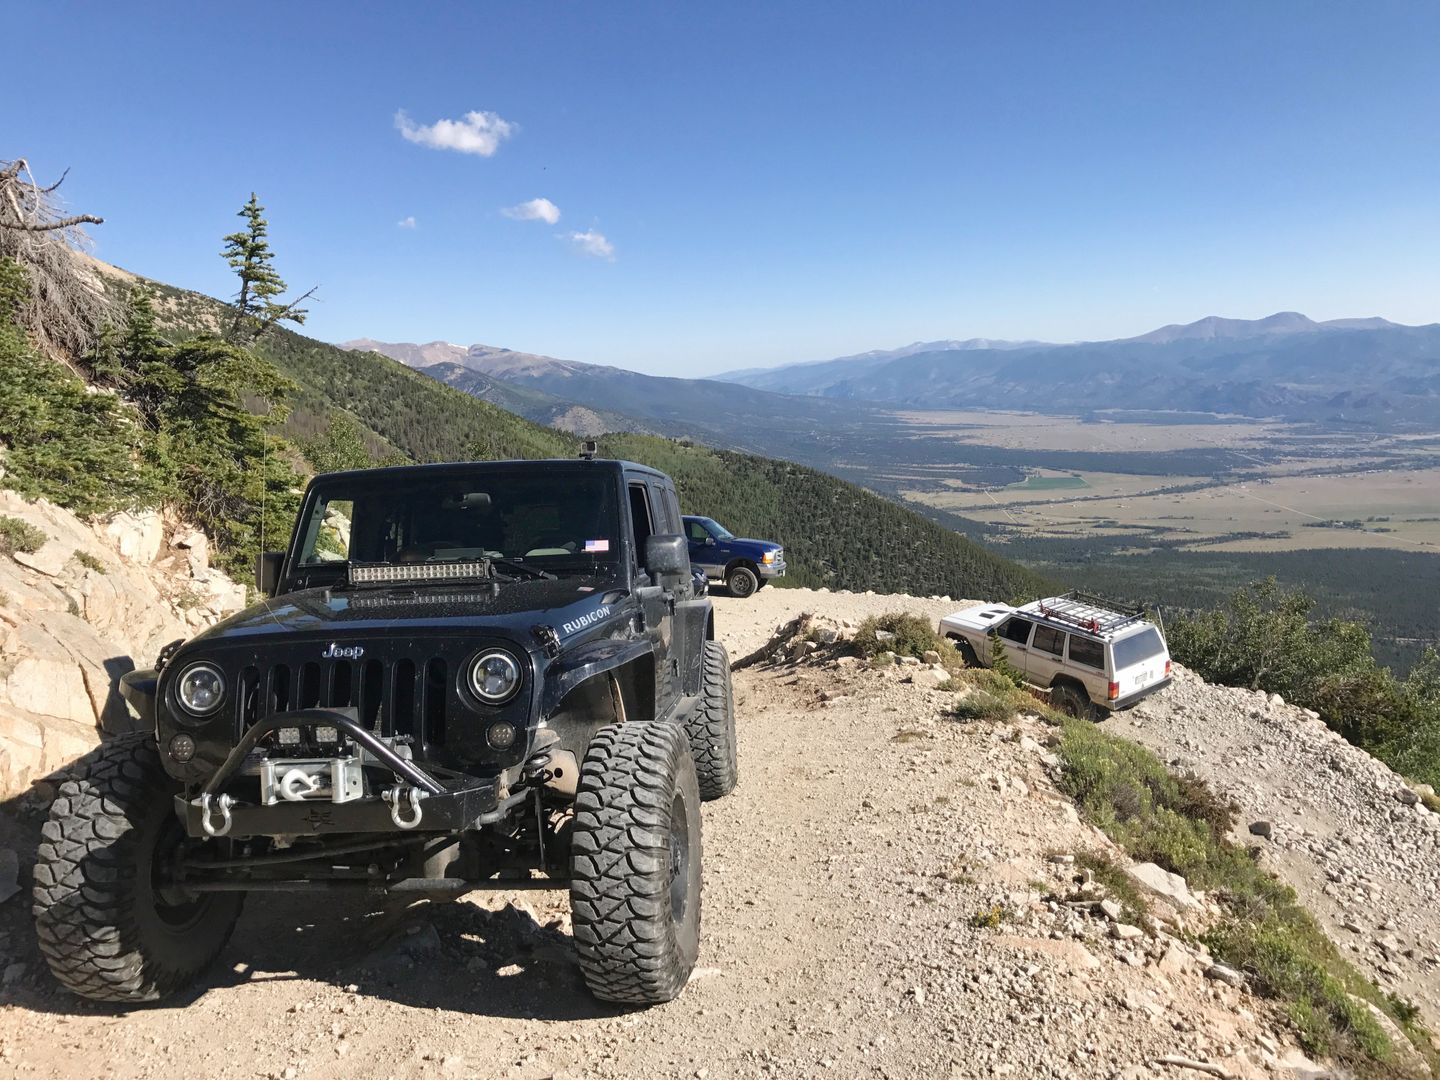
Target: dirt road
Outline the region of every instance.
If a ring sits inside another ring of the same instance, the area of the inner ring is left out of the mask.
[[[0,1077],[428,1077],[845,1076],[1187,1077],[1201,1074],[1154,1063],[1166,1055],[1220,1063],[1233,1077],[1291,1075],[1260,1063],[1284,1052],[1282,1028],[1240,991],[1203,979],[1203,962],[1173,942],[1125,939],[1115,925],[1043,898],[1074,882],[1066,853],[1109,848],[1053,790],[1036,724],[960,725],[942,713],[947,696],[908,682],[904,668],[879,672],[846,662],[830,668],[754,668],[737,674],[742,784],[732,797],[706,807],[702,956],[693,983],[676,1002],[638,1013],[599,1005],[585,993],[571,957],[565,893],[475,894],[463,902],[382,909],[362,901],[318,904],[299,897],[254,897],[219,965],[192,996],[129,1012],[83,1003],[56,988],[34,950],[24,894],[0,905]],[[779,621],[818,605],[847,620],[905,605],[932,617],[954,604],[767,590],[748,602],[718,599],[720,630],[738,656],[760,644]],[[38,820],[10,821],[1,839],[21,850]]]

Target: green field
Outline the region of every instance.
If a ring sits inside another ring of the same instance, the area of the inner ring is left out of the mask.
[[[1077,475],[1042,475],[1036,474],[1028,477],[1020,483],[1009,485],[1004,489],[1008,491],[1043,491],[1087,488],[1091,485],[1082,477]]]

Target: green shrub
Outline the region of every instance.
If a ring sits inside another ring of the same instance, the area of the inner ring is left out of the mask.
[[[47,537],[43,530],[21,519],[10,516],[0,516],[0,554],[13,555],[18,552],[34,553],[46,542]]]
[[[950,713],[955,719],[967,721],[981,721],[995,723],[1005,720],[1016,714],[1012,704],[1007,701],[980,690],[975,690],[956,702]]]
[[[953,645],[941,637],[929,620],[911,613],[896,612],[866,618],[858,628],[853,639],[853,646],[862,657],[870,658],[887,651],[922,659],[927,650],[940,654],[942,663],[957,669],[962,667]],[[894,636],[882,640],[881,634]]]

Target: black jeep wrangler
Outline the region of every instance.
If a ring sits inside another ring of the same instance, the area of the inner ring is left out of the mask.
[[[670,478],[643,465],[587,460],[426,465],[321,475],[309,484],[288,552],[261,555],[256,578],[266,599],[188,641],[167,646],[154,670],[130,673],[121,688],[148,730],[107,740],[64,781],[43,831],[33,893],[40,946],[59,982],[83,997],[111,1001],[155,1000],[193,980],[226,945],[246,892],[359,890],[456,895],[475,889],[570,888],[575,946],[587,985],[602,1000],[643,1004],[668,1001],[684,988],[698,953],[701,892],[701,800],[724,796],[737,784],[736,740],[729,667],[702,580],[692,576],[675,488]]]

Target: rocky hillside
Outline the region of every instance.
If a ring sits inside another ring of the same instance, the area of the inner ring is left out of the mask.
[[[1267,994],[1260,973],[1227,966],[1206,943],[1229,909],[1224,895],[1133,857],[1071,797],[1069,748],[1038,702],[977,719],[988,690],[956,679],[951,658],[852,655],[865,618],[903,609],[932,621],[959,601],[804,590],[766,590],[748,602],[717,598],[717,627],[735,659],[742,784],[732,797],[705,807],[704,931],[700,964],[684,996],[644,1012],[618,1011],[588,998],[574,966],[565,893],[474,894],[458,903],[382,907],[357,898],[326,899],[324,920],[311,897],[280,895],[252,905],[203,990],[180,1007],[116,1015],[69,1000],[40,968],[20,904],[0,904],[0,945],[11,955],[0,993],[0,1063],[44,1076],[395,1077],[874,1077],[1233,1078],[1428,1077],[1429,1066],[1392,1019],[1355,1004],[1382,1057],[1333,1066],[1312,1050],[1284,1000]],[[1100,728],[1143,735],[1242,802],[1236,841],[1257,846],[1259,861],[1305,891],[1306,874],[1335,875],[1347,893],[1374,884],[1365,919],[1383,915],[1394,883],[1370,838],[1384,835],[1395,878],[1408,873],[1424,895],[1437,860],[1433,818],[1398,795],[1402,785],[1283,705],[1182,679],[1175,691]],[[1404,900],[1394,911],[1396,951],[1414,950],[1396,983],[1434,1015],[1436,916]],[[1342,832],[1332,849],[1312,813],[1339,782],[1315,777],[1309,747],[1323,747],[1329,767],[1362,802],[1338,801]],[[1254,769],[1303,812],[1284,816],[1223,766],[1255,739]],[[243,1030],[265,1049],[263,1062],[234,1052],[213,1032]],[[1273,826],[1268,840],[1250,835],[1248,825],[1263,818]],[[1233,740],[1216,755],[1189,748]]]
[[[0,489],[0,541],[10,553],[0,555],[0,800],[27,793],[53,770],[64,766],[97,745],[102,730],[124,730],[131,721],[115,687],[121,675],[138,666],[150,666],[165,643],[187,636],[245,605],[245,589],[209,564],[209,547],[204,533],[155,512],[119,514],[96,526],[44,501],[29,502]]]

